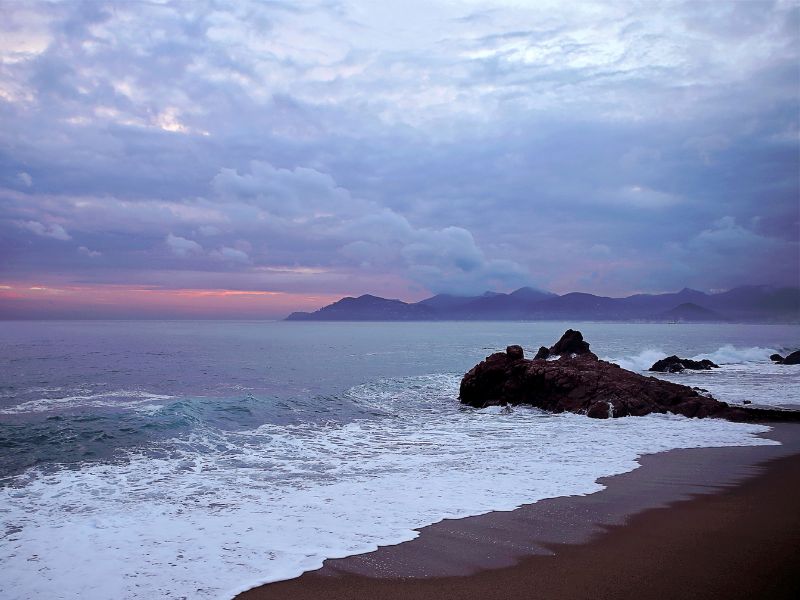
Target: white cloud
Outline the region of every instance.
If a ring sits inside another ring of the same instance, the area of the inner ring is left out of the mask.
[[[218,235],[221,233],[219,228],[215,226],[211,225],[205,225],[198,228],[199,233],[205,236],[213,236]]]
[[[174,255],[181,257],[186,257],[195,254],[200,254],[203,250],[202,246],[196,242],[170,233],[165,240],[166,243]]]
[[[334,213],[351,212],[357,209],[360,203],[352,198],[347,190],[337,186],[333,178],[328,174],[306,167],[297,167],[293,169],[277,168],[266,162],[253,160],[249,165],[249,172],[241,174],[234,169],[224,168],[213,178],[212,187],[222,199],[236,199],[253,203],[272,214],[289,218],[326,216]]]
[[[102,253],[98,251],[92,250],[85,246],[80,246],[77,251],[81,254],[88,257],[93,258],[97,257],[102,256]]]
[[[619,191],[615,199],[619,202],[637,208],[650,209],[663,208],[678,204],[684,201],[678,196],[653,189],[640,185],[630,185]]]
[[[246,252],[230,247],[225,246],[213,251],[209,254],[215,258],[226,261],[244,264],[250,263],[250,257]]]
[[[376,269],[387,268],[402,271],[412,280],[435,292],[468,293],[484,292],[488,289],[507,289],[521,286],[530,282],[530,275],[525,267],[514,261],[506,259],[488,259],[477,244],[471,232],[461,227],[448,226],[441,229],[413,227],[406,218],[385,208],[379,212],[349,222],[345,229],[347,236],[356,239],[341,247],[340,253],[344,256],[358,260],[361,264]]]
[[[26,172],[18,172],[17,175],[17,180],[21,183],[26,187],[31,187],[33,184],[33,180],[30,174]]]
[[[47,237],[63,241],[71,240],[71,237],[67,231],[59,224],[44,224],[38,221],[19,221],[15,224],[21,228],[25,229],[35,234],[43,237]]]

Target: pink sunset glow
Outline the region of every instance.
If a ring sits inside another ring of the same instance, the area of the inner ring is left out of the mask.
[[[178,318],[212,318],[216,317],[258,319],[281,318],[293,310],[312,310],[338,299],[338,295],[318,295],[272,291],[217,289],[169,289],[150,287],[115,285],[48,285],[15,282],[0,284],[0,305],[6,318],[35,317],[45,315],[56,317],[113,318],[146,317]]]

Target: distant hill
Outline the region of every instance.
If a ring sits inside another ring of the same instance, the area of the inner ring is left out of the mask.
[[[523,287],[509,294],[504,294],[493,292],[487,292],[476,298],[472,298],[467,302],[460,305],[449,318],[478,319],[522,319],[530,315],[538,303],[557,296],[549,292],[538,290],[528,287]]]
[[[717,312],[693,303],[683,303],[670,310],[664,312],[661,315],[664,319],[672,321],[716,322],[727,320]]]
[[[508,293],[487,292],[479,296],[461,296],[440,294],[415,303],[383,298],[367,294],[355,298],[347,297],[312,313],[294,312],[286,320],[343,321],[517,320],[566,320],[722,321],[800,322],[800,287],[743,286],[722,293],[710,294],[687,288],[675,293],[657,294],[639,294],[623,298],[615,298],[576,292],[560,295],[527,287]]]
[[[764,319],[768,320],[777,315],[795,315],[795,321],[800,307],[800,288],[794,287],[788,287],[778,288],[770,286],[742,286],[709,297],[709,301],[704,305],[734,319]]]
[[[387,299],[367,294],[356,298],[346,297],[313,313],[293,312],[286,320],[359,321],[363,320],[378,321],[427,320],[436,319],[437,313],[434,309],[423,305],[406,303],[399,300]]]

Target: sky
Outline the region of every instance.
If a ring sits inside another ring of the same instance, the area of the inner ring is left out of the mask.
[[[715,292],[744,284],[800,285],[800,2],[589,2],[433,0],[284,2],[262,1],[47,2],[0,0],[0,316],[88,317],[109,316],[281,317],[294,310],[312,310],[343,296],[367,293],[413,301],[438,293],[471,294],[530,286],[559,293],[578,291],[615,296],[692,288]]]

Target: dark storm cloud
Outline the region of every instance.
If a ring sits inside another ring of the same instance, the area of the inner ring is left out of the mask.
[[[532,284],[561,291],[580,289],[611,294],[693,287],[712,289],[759,282],[797,285],[800,270],[798,12],[796,3],[621,3],[535,10],[513,2],[499,2],[489,10],[476,3],[192,3],[5,3],[0,41],[0,276],[4,279],[254,289],[419,296],[431,291],[474,292]]]

